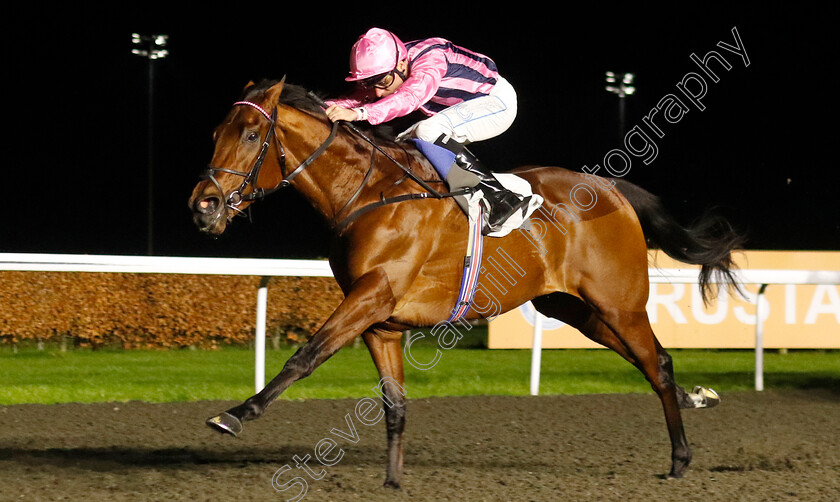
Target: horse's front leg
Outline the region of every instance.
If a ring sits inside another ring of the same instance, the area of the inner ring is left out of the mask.
[[[384,486],[392,488],[400,488],[403,467],[404,453],[404,437],[406,406],[401,340],[402,332],[375,328],[365,332],[363,336],[379,373],[381,392],[386,419],[386,425],[388,444],[388,462],[386,479]]]
[[[389,318],[396,304],[387,276],[382,269],[375,269],[361,277],[355,282],[342,302],[317,333],[287,361],[280,373],[272,379],[264,389],[241,404],[207,420],[207,425],[221,432],[237,435],[242,431],[242,421],[259,418],[268,406],[286,389],[296,381],[307,376],[348,342],[360,335],[371,325],[382,322]]]

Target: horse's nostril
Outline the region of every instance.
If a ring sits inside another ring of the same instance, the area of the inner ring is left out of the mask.
[[[196,210],[203,214],[208,214],[213,213],[217,209],[219,202],[218,198],[213,197],[209,197],[198,201],[196,204]]]

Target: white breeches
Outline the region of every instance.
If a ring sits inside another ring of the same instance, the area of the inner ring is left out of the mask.
[[[442,135],[464,144],[490,139],[503,133],[512,125],[517,113],[517,96],[515,90],[508,81],[500,77],[490,94],[454,105],[414,125],[398,136],[402,138],[411,136],[432,143]]]

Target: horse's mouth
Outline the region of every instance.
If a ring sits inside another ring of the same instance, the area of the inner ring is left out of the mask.
[[[198,229],[202,233],[211,237],[215,239],[221,236],[224,231],[224,226],[220,225],[205,226],[203,227],[199,225]]]

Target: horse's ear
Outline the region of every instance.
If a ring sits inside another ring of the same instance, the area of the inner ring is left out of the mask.
[[[269,103],[277,103],[282,92],[285,82],[286,76],[284,75],[281,80],[266,91]]]
[[[256,84],[252,81],[249,81],[248,84],[247,83],[243,89],[243,92],[248,90],[251,87],[255,85]]]

